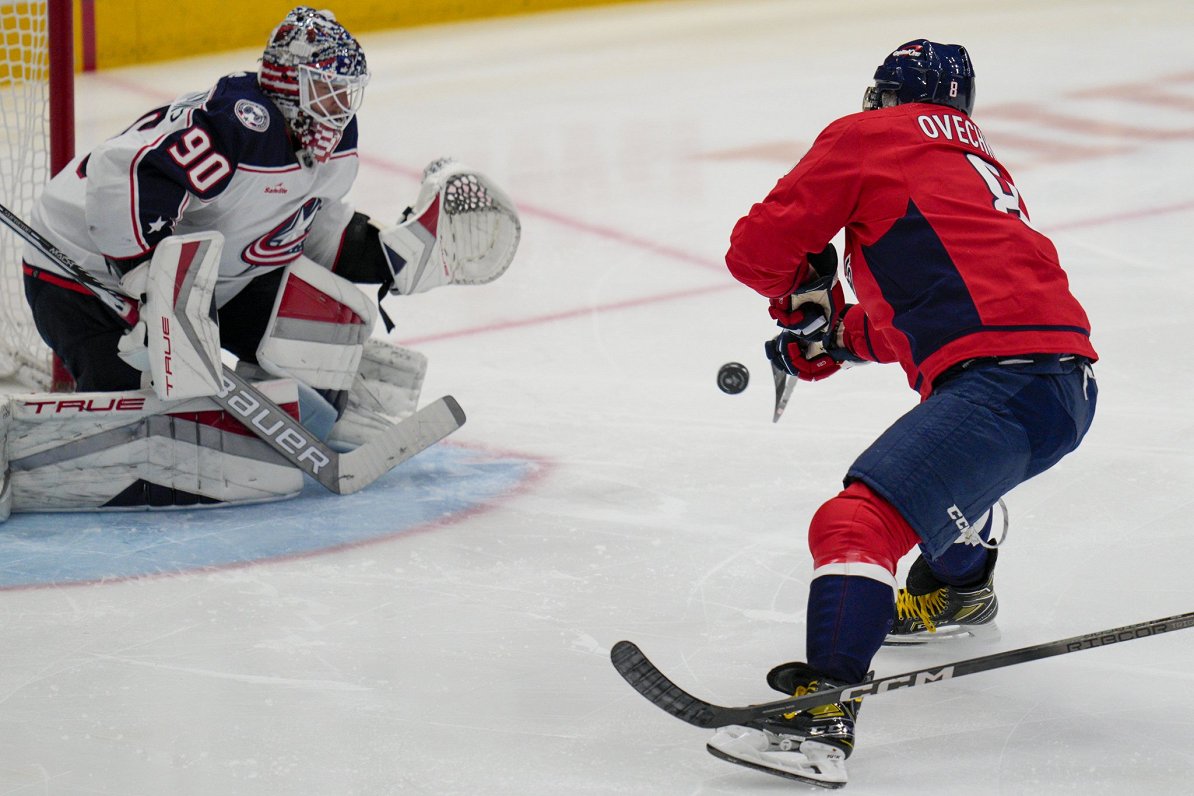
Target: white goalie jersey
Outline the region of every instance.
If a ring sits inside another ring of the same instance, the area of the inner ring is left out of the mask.
[[[107,260],[134,262],[145,258],[166,235],[218,230],[225,240],[215,295],[215,304],[221,307],[253,279],[269,269],[284,267],[303,255],[325,267],[331,267],[353,210],[343,201],[358,172],[356,120],[349,124],[335,152],[324,163],[300,164],[288,139],[285,120],[270,99],[261,92],[255,74],[237,73],[222,78],[209,92],[184,96],[169,106],[149,112],[126,131],[74,160],[49,183],[32,219],[32,226],[108,287],[119,290],[119,275]],[[61,275],[56,263],[30,247],[24,257],[31,266]]]

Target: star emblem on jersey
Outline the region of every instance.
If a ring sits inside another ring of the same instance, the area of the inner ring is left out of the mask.
[[[158,233],[165,227],[167,222],[163,218],[159,217],[148,225],[148,228],[151,233]]]
[[[267,110],[259,103],[245,99],[239,99],[236,104],[234,110],[237,117],[245,127],[256,132],[264,132],[269,128],[270,118]]]

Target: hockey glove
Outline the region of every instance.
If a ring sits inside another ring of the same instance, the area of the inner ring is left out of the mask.
[[[779,326],[801,332],[802,336],[811,339],[818,334],[823,334],[836,323],[845,303],[844,292],[837,278],[837,253],[832,243],[819,253],[809,254],[807,258],[813,276],[790,295],[770,300],[769,313]]]
[[[787,330],[765,343],[765,354],[776,368],[805,381],[818,381],[832,375],[841,369],[841,364],[828,354],[819,342],[810,343],[805,341],[798,332]]]
[[[150,370],[146,322],[139,318],[133,327],[118,340],[118,356],[133,368],[144,373]],[[149,261],[146,261],[125,273],[120,282],[122,291],[136,299],[139,307],[144,303],[148,280]],[[143,386],[148,386],[148,376],[143,381]]]

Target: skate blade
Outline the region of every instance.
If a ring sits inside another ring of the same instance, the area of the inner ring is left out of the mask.
[[[937,628],[936,632],[930,632],[924,631],[912,634],[888,634],[883,642],[883,646],[914,646],[918,645],[952,643],[967,639],[974,639],[989,642],[999,641],[1001,637],[1001,631],[994,622],[981,625],[949,625]]]
[[[764,773],[827,789],[839,789],[848,784],[843,753],[838,749],[816,742],[806,742],[800,746],[801,752],[785,752],[783,763],[775,762],[769,766],[767,759],[769,753],[758,749],[749,743],[740,743],[743,739],[732,737],[733,728],[724,728],[705,746],[708,752],[719,759]],[[714,744],[720,742],[729,748],[723,750]],[[808,754],[803,753],[808,746]]]

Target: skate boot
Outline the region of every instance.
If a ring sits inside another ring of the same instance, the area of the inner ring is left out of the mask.
[[[909,572],[906,584],[897,594],[893,627],[884,641],[884,645],[899,645],[920,644],[972,636],[992,640],[999,639],[999,631],[993,621],[998,611],[998,601],[993,588],[993,572],[998,552],[992,548],[989,552],[983,572],[977,582],[969,586],[953,586],[942,583],[931,572],[923,556],[917,559]]]
[[[707,745],[707,750],[718,758],[764,772],[827,788],[840,788],[847,783],[845,760],[853,750],[855,721],[862,699],[856,699],[762,719],[745,725],[735,725],[719,728]],[[776,667],[768,675],[768,684],[786,695],[801,696],[847,684],[828,680],[803,663],[786,663]]]

